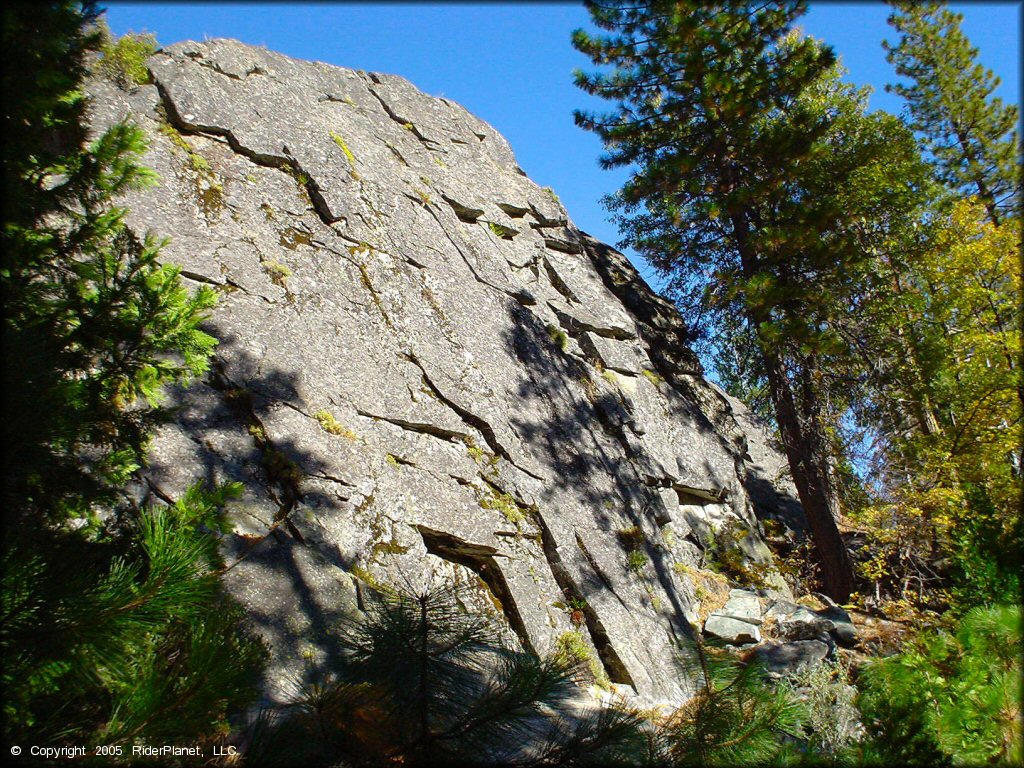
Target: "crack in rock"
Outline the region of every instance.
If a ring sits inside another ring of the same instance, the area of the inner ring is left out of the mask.
[[[423,365],[413,353],[403,353],[403,357],[420,369],[425,384],[440,402],[447,406],[467,424],[475,429],[482,437],[493,453],[499,456],[524,473],[538,480],[545,479],[518,464],[512,457],[509,451],[499,441],[492,426],[481,417],[462,407],[442,393],[430,377]]]
[[[541,548],[555,583],[562,592],[568,604],[583,604],[584,622],[603,668],[610,681],[636,687],[631,676],[612,645],[607,631],[593,607],[584,598],[583,592],[571,575],[563,562],[553,535],[542,514],[538,513],[535,518],[540,530]],[[622,602],[612,588],[612,594]]]
[[[381,82],[375,73],[369,73],[365,78],[368,91],[377,99],[385,113],[405,130],[413,134],[424,145],[426,149],[430,150],[438,146],[437,142],[427,138],[422,134],[412,121],[398,115],[373,86],[373,84],[381,85]]]
[[[504,574],[495,561],[495,557],[509,557],[498,552],[496,548],[490,546],[469,543],[450,533],[435,530],[422,525],[415,525],[428,552],[447,561],[465,566],[477,574],[486,586],[525,650],[533,654],[537,653]]]
[[[201,134],[224,137],[232,151],[247,158],[257,165],[282,170],[298,180],[306,190],[316,214],[327,227],[342,220],[343,216],[333,216],[316,180],[303,169],[296,158],[291,154],[286,146],[282,147],[282,155],[271,155],[260,153],[242,145],[231,130],[222,127],[187,122],[180,114],[172,98],[164,86],[154,74],[154,83],[160,95],[168,121],[175,129],[187,134]]]
[[[449,442],[458,442],[465,443],[474,439],[469,434],[446,429],[433,424],[409,421],[392,417],[374,414],[370,412],[356,409],[356,413],[365,417],[386,422],[410,432],[428,435]]]

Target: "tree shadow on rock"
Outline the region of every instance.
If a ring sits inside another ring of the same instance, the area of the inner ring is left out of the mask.
[[[295,684],[307,683],[316,658],[337,661],[341,651],[335,627],[355,609],[354,592],[346,573],[355,563],[355,557],[324,537],[313,538],[319,527],[305,519],[341,511],[345,495],[325,493],[310,487],[305,478],[328,473],[330,468],[294,434],[270,434],[265,423],[275,409],[289,407],[304,413],[306,409],[298,390],[299,373],[272,368],[239,346],[237,338],[223,333],[214,325],[209,332],[221,339],[206,378],[188,387],[177,387],[167,393],[174,426],[159,436],[150,465],[145,471],[146,482],[155,495],[168,502],[200,477],[209,487],[236,481],[245,487],[243,498],[230,509],[237,527],[221,536],[220,549],[225,561],[223,579],[229,591],[242,602],[255,626],[272,647],[272,657],[303,679],[290,681]],[[265,681],[265,687],[280,689],[288,686],[283,680]],[[311,429],[319,427],[311,416]]]

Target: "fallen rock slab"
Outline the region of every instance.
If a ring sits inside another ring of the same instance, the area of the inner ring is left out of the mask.
[[[753,623],[714,612],[705,622],[704,633],[727,643],[735,645],[742,645],[761,642],[761,637],[759,627]]]
[[[787,677],[820,664],[829,654],[829,645],[818,640],[800,640],[788,642],[768,642],[756,649],[754,656],[757,661],[764,665],[766,673],[773,678]]]
[[[757,594],[749,590],[731,589],[728,601],[725,606],[716,613],[751,623],[762,624],[762,616],[760,604]]]

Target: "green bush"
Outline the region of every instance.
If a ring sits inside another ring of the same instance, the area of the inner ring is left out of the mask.
[[[549,337],[563,353],[568,350],[569,343],[569,337],[563,330],[552,324],[547,324],[546,330]]]
[[[860,713],[855,704],[857,691],[850,683],[847,667],[840,662],[823,661],[803,669],[788,677],[784,683],[801,702],[804,712],[801,735],[811,755],[828,760],[841,762],[850,757],[860,739],[862,730]]]
[[[104,36],[102,46],[100,50],[101,56],[98,67],[100,72],[123,88],[128,88],[152,82],[146,62],[159,48],[155,35],[147,33],[141,34],[129,33],[115,40],[104,22],[101,26]]]
[[[228,728],[228,715],[245,707],[256,697],[257,674],[265,654],[262,644],[248,632],[243,610],[222,592],[215,569],[222,565],[212,531],[224,528],[220,511],[226,501],[240,493],[241,485],[233,484],[207,492],[195,486],[175,505],[142,510],[117,531],[90,537],[67,531],[33,531],[5,537],[0,597],[4,618],[0,641],[3,658],[5,736],[13,743],[37,743],[73,739],[113,745],[139,740],[192,741],[216,738]]]
[[[959,613],[981,604],[998,603],[1016,599],[1020,592],[1020,572],[1024,547],[1024,524],[1018,514],[1008,529],[1005,521],[983,486],[967,484],[966,489],[966,509],[957,523],[957,535],[952,547],[953,585],[951,591],[952,610]]]
[[[941,765],[1020,764],[1024,757],[1021,729],[1021,669],[1022,627],[1020,606],[975,607],[964,616],[955,634],[943,631],[922,634],[901,654],[869,664],[860,677],[858,703],[870,738],[865,746],[865,760],[892,765]]]
[[[647,555],[638,550],[633,550],[627,553],[626,566],[629,571],[638,574],[643,572],[649,561]]]

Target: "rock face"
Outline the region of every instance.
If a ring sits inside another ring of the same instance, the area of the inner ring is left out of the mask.
[[[227,587],[245,604],[272,651],[266,696],[279,700],[311,664],[328,663],[337,649],[332,628],[339,617],[359,610],[368,591],[389,583],[414,589],[435,581],[462,581],[479,588],[475,610],[501,611],[514,642],[544,653],[566,632],[579,632],[611,683],[634,689],[641,703],[683,702],[694,688],[673,663],[674,648],[694,631],[700,600],[688,574],[706,566],[704,553],[723,524],[750,532],[738,538],[747,562],[770,563],[747,488],[745,425],[725,396],[705,381],[676,310],[649,289],[622,255],[575,228],[555,195],[526,178],[503,137],[455,103],[425,95],[401,78],[294,60],[231,40],[172,45],[149,60],[154,83],[126,93],[105,82],[92,85],[95,126],[130,117],[146,129],[153,143],[145,162],[160,174],[160,185],[129,197],[131,228],[173,238],[163,255],[191,282],[215,286],[223,295],[209,328],[221,341],[211,376],[174,396],[179,416],[154,439],[145,490],[167,500],[197,481],[243,481],[246,495],[229,510],[235,531],[223,538]]]

